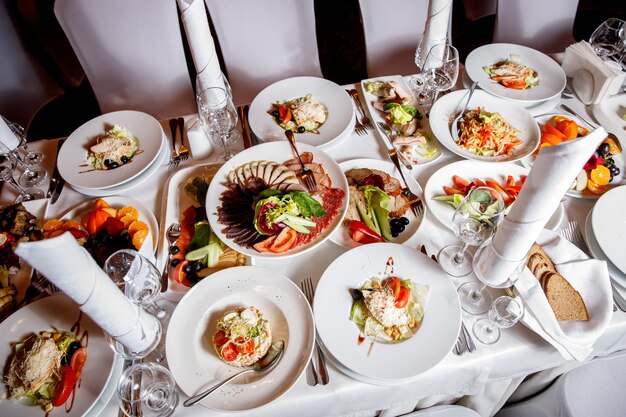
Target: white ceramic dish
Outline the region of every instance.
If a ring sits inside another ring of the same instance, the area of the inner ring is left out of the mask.
[[[392,148],[385,136],[385,132],[378,125],[379,122],[386,123],[382,112],[373,107],[373,103],[377,100],[376,96],[366,91],[365,85],[370,82],[377,81],[395,81],[405,92],[410,93],[412,92],[403,77],[399,75],[392,76],[378,77],[361,81],[361,90],[363,95],[363,99],[370,115],[371,120],[382,141],[387,149]],[[439,159],[442,155],[441,147],[430,129],[429,121],[424,112],[417,104],[411,104],[418,109],[422,116],[421,122],[423,126],[422,128],[426,133],[430,141],[430,146],[436,150],[433,156],[428,158],[427,157],[417,156],[415,160],[408,161],[413,165],[417,165],[421,166],[429,164]]]
[[[606,261],[610,277],[621,285],[621,286],[626,288],[626,274],[619,270],[608,258],[599,245],[594,235],[592,227],[592,215],[593,209],[587,215],[584,228],[584,239],[593,257],[597,259]]]
[[[592,106],[592,111],[594,116],[607,131],[615,134],[620,139],[621,143],[626,144],[626,120],[623,118],[626,113],[626,94],[620,94],[608,97],[604,99],[599,103]]]
[[[455,210],[453,206],[447,202],[437,201],[432,198],[444,194],[443,186],[454,187],[452,176],[457,175],[469,181],[479,178],[483,180],[490,177],[504,185],[507,175],[512,175],[517,182],[522,175],[528,175],[529,169],[522,167],[515,163],[497,164],[485,164],[480,162],[467,160],[452,163],[441,168],[430,177],[424,189],[424,200],[431,214],[443,225],[452,230],[451,224]],[[563,218],[564,214],[564,209],[561,203],[544,228],[552,230],[558,229]]]
[[[88,333],[88,358],[83,369],[80,385],[76,392],[75,400],[70,412],[66,412],[64,407],[58,407],[49,413],[49,417],[77,417],[87,415],[97,404],[99,400],[105,393],[107,387],[116,369],[116,360],[113,352],[106,342],[100,328],[87,316],[82,314],[75,303],[65,295],[60,293],[33,302],[18,310],[0,324],[0,330],[3,336],[4,343],[0,344],[0,357],[5,365],[10,355],[12,343],[18,342],[29,334],[56,328],[60,330],[70,331],[73,325],[80,319],[80,327],[79,334]],[[20,403],[13,403],[7,400],[0,402],[0,415],[15,417],[40,417],[45,414],[40,406],[30,406]]]
[[[495,96],[523,103],[537,103],[558,97],[566,86],[566,75],[558,63],[548,56],[541,52],[524,46],[513,44],[497,43],[484,45],[472,51],[467,57],[465,67],[468,75],[472,80],[477,81],[482,89]],[[536,71],[539,75],[539,85],[528,89],[518,90],[507,88],[491,79],[482,68],[510,58],[514,56],[516,60]]]
[[[166,350],[169,367],[178,385],[187,395],[191,396],[240,370],[222,361],[215,352],[211,340],[217,320],[226,310],[241,306],[255,306],[263,312],[269,321],[272,331],[272,340],[285,340],[285,349],[279,363],[268,374],[242,376],[225,385],[200,402],[204,406],[221,412],[233,412],[256,409],[280,397],[294,385],[304,370],[312,354],[315,335],[315,330],[312,313],[307,300],[294,283],[277,272],[263,268],[246,266],[227,269],[216,273],[209,279],[203,280],[189,291],[178,304],[172,315],[167,332]]]
[[[624,207],[626,207],[626,186],[621,186],[613,189],[603,194],[598,200],[593,208],[592,221],[592,227],[593,233],[600,247],[609,260],[619,269],[626,274],[626,259],[625,255],[626,241],[626,216],[624,213]]]
[[[105,189],[123,184],[135,178],[153,164],[159,155],[164,135],[160,124],[155,118],[145,113],[129,110],[109,113],[97,117],[87,122],[74,131],[67,139],[58,156],[58,166],[60,174],[68,184],[85,189]],[[140,153],[134,156],[130,162],[115,169],[107,170],[95,170],[87,160],[87,154],[89,147],[93,145],[97,137],[111,128],[116,124],[125,127],[139,140]]]
[[[255,135],[263,142],[276,141],[286,141],[285,130],[277,124],[273,116],[268,113],[274,103],[290,100],[312,94],[313,98],[327,108],[328,112],[326,121],[319,129],[319,134],[311,133],[295,134],[296,142],[318,147],[330,147],[345,137],[345,133],[354,127],[354,113],[351,99],[342,87],[326,79],[314,77],[295,77],[279,81],[267,87],[258,94],[251,103],[249,111],[249,120],[250,126]]]
[[[343,254],[326,269],[317,286],[314,307],[316,326],[322,342],[335,359],[352,372],[355,378],[363,380],[374,380],[381,384],[396,384],[400,382],[409,382],[441,361],[450,351],[456,342],[461,322],[461,310],[455,287],[438,265],[427,256],[406,246],[388,243],[378,243],[358,247]],[[395,269],[392,273],[396,276],[430,286],[430,294],[421,326],[414,336],[402,342],[391,344],[375,342],[370,351],[370,339],[358,344],[360,330],[349,318],[352,303],[349,288],[359,288],[364,281],[375,276],[382,277],[388,276],[384,272],[391,257]]]
[[[193,166],[180,169],[175,172],[169,177],[164,193],[167,197],[162,200],[161,216],[160,221],[163,226],[162,231],[159,238],[161,242],[160,249],[157,255],[157,266],[162,270],[167,259],[168,251],[168,243],[166,232],[170,225],[176,222],[180,222],[183,211],[191,205],[198,205],[184,192],[184,187],[187,180],[200,175],[214,175],[222,165],[221,163],[212,163],[212,164]],[[167,291],[163,294],[165,298],[175,301],[179,301],[190,288],[175,281],[170,273]],[[246,256],[246,265],[252,265],[252,258]]]
[[[297,146],[301,153],[307,151],[313,153],[313,162],[322,164],[332,182],[332,187],[342,189],[345,193],[342,206],[334,220],[314,241],[283,253],[258,252],[254,249],[241,246],[225,236],[223,232],[224,226],[218,222],[216,207],[220,204],[220,197],[225,189],[228,182],[228,173],[233,169],[251,161],[263,160],[274,161],[281,163],[287,160],[294,158],[294,154],[289,144],[285,142],[273,142],[257,145],[238,154],[223,165],[216,174],[209,188],[206,200],[207,204],[207,214],[210,225],[218,237],[229,246],[239,252],[252,257],[268,259],[281,259],[302,254],[318,246],[331,236],[340,225],[347,210],[348,198],[348,188],[347,181],[340,167],[327,153],[314,147],[302,144]]]
[[[92,189],[84,188],[70,184],[70,186],[78,192],[85,195],[96,197],[104,197],[124,193],[142,184],[154,174],[155,174],[169,156],[169,146],[167,146],[165,136],[163,136],[163,140],[161,146],[157,159],[143,172],[133,179],[120,185],[103,189]]]
[[[475,108],[479,106],[490,112],[498,112],[512,126],[520,131],[519,139],[523,142],[515,148],[512,155],[504,155],[493,157],[476,155],[458,146],[452,137],[450,127],[457,114],[462,108],[466,101],[468,90],[459,90],[450,93],[437,100],[431,109],[430,118],[430,125],[433,132],[441,144],[453,152],[465,158],[488,162],[509,162],[518,160],[532,153],[540,143],[540,131],[532,115],[523,107],[517,103],[496,97],[481,90],[476,90],[473,95],[468,108]]]
[[[130,198],[122,196],[108,196],[103,199],[113,208],[120,209],[126,206],[132,206],[136,208],[139,214],[139,220],[145,222],[148,226],[149,234],[139,252],[141,254],[151,260],[155,259],[154,254],[157,243],[157,239],[159,235],[159,229],[157,221],[153,213],[140,202]],[[67,211],[62,215],[61,219],[66,220],[73,219],[80,222],[83,215],[88,213],[92,210],[94,203],[93,199],[77,205]]]
[[[343,162],[339,165],[344,172],[354,168],[366,168],[375,169],[386,172],[399,181],[403,186],[405,185],[397,169],[391,162],[372,159],[356,159]],[[404,243],[416,234],[423,220],[425,213],[420,217],[416,218],[412,211],[408,210],[404,215],[410,222],[406,229],[392,242],[400,244]],[[343,225],[329,238],[332,242],[347,249],[351,249],[362,245],[350,239],[349,230],[347,226]],[[424,195],[421,187],[413,177],[409,175],[405,175],[408,183],[407,186],[416,194],[421,197]]]

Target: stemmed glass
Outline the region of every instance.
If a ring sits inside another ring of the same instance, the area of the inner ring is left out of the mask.
[[[440,92],[447,90],[453,87],[457,81],[459,69],[459,54],[457,49],[449,44],[442,43],[434,45],[429,51],[420,70],[420,73],[411,80],[411,88],[418,94],[418,102],[422,105],[428,104],[432,105]]]
[[[230,147],[230,142],[237,138],[234,131],[238,121],[237,112],[230,96],[225,88],[219,87],[210,87],[197,94],[198,113],[200,121],[207,135],[211,138],[216,136],[219,140],[217,145],[223,147],[224,151],[219,155],[218,160],[223,162],[229,160],[234,154]]]
[[[4,143],[0,142],[0,155],[13,154],[18,162],[24,167],[24,171],[18,181],[21,186],[26,187],[32,187],[41,184],[47,176],[46,169],[35,167],[43,161],[44,157],[42,152],[29,149],[27,145],[26,137],[22,126],[16,123],[11,122],[3,117],[9,128],[19,140],[19,145],[14,149],[9,149]]]
[[[620,60],[620,54],[623,54],[626,47],[626,31],[624,19],[610,18],[602,23],[599,27],[595,29],[591,36],[589,41],[596,54],[603,59],[609,58],[618,61]]]
[[[17,203],[43,198],[44,194],[42,190],[35,188],[24,188],[18,184],[13,177],[13,174],[16,168],[17,162],[17,158],[11,153],[9,153],[0,157],[0,181],[9,183],[19,191],[19,194],[15,201]]]
[[[500,329],[512,327],[523,315],[523,307],[520,301],[514,298],[507,296],[501,296],[491,303],[488,313],[488,318],[484,318],[476,321],[472,329],[473,333],[479,341],[485,344],[492,344],[498,341],[501,333]]]
[[[174,379],[169,370],[162,366],[154,363],[138,363],[126,369],[120,377],[117,387],[117,395],[120,408],[127,417],[166,417],[172,415],[178,403],[179,397]]]
[[[452,219],[452,225],[455,235],[462,240],[463,245],[452,245],[444,247],[438,254],[438,261],[445,272],[454,277],[464,276],[472,272],[472,255],[466,252],[469,246],[477,246],[481,244],[492,236],[497,226],[503,220],[505,205],[501,195],[495,190],[489,187],[478,187],[469,191],[457,207]]]

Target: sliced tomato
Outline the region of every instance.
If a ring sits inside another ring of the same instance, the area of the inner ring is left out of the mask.
[[[76,380],[79,380],[82,373],[82,370],[87,358],[87,348],[84,346],[76,350],[72,356],[70,366],[74,372]]]
[[[399,293],[395,298],[395,304],[394,304],[396,308],[404,308],[407,304],[409,299],[410,291],[407,287],[399,285]]]
[[[526,82],[522,79],[517,79],[513,80],[502,80],[501,82],[505,87],[514,89],[519,90],[523,90],[526,86]]]
[[[73,390],[76,380],[75,374],[71,366],[65,365],[61,368],[60,374],[61,378],[56,388],[55,394],[52,403],[53,406],[56,407],[63,405],[67,400]]]
[[[462,190],[468,186],[470,182],[463,178],[455,174],[452,178],[454,184],[456,189]]]
[[[244,342],[243,338],[240,338],[236,341],[240,344],[236,344],[235,347],[240,354],[246,354],[251,353],[254,351],[255,345],[254,340],[249,340],[248,342],[244,343],[242,342]]]
[[[253,245],[254,249],[258,251],[259,252],[269,252],[272,245],[276,239],[277,236],[275,235]]]
[[[387,279],[387,284],[392,290],[394,294],[394,300],[395,298],[396,300],[400,293],[401,289],[400,290],[401,284],[399,278],[395,277],[391,277]]]
[[[173,277],[175,281],[186,286],[191,287],[192,283],[187,279],[187,274],[183,269],[185,266],[189,264],[189,260],[183,260],[176,266],[173,272]]]
[[[276,238],[270,247],[270,251],[276,253],[281,253],[286,251],[290,249],[295,243],[297,237],[297,233],[295,230],[288,227],[285,227],[276,237]]]
[[[279,104],[278,109],[280,122],[281,124],[285,124],[289,122],[291,120],[292,116],[290,109],[285,106]]]
[[[444,191],[446,195],[463,194],[463,193],[461,190],[446,186],[443,186]]]
[[[231,342],[223,348],[222,348],[221,352],[222,356],[227,362],[231,362],[235,360],[239,355],[239,354],[234,344]]]
[[[227,343],[229,339],[226,336],[226,335],[224,331],[220,330],[221,331],[216,332],[213,338],[214,341],[217,346],[220,347]]]

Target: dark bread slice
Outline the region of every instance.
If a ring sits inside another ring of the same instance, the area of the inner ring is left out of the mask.
[[[529,260],[534,255],[539,255],[552,271],[556,272],[556,268],[550,257],[540,245],[536,243],[534,243],[531,247],[528,254]]]
[[[579,292],[574,289],[571,285],[564,277],[557,273],[548,273],[546,275],[543,288],[549,303],[553,310],[558,321],[589,320],[589,315],[585,304]]]

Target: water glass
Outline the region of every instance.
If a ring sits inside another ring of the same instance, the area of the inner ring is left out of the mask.
[[[157,318],[143,309],[138,307],[137,318],[132,329],[124,335],[113,337],[107,333],[104,333],[105,340],[114,352],[125,359],[132,360],[139,360],[145,358],[154,352],[158,361],[164,360],[164,354],[157,349],[158,346],[163,345],[162,335],[163,327]],[[142,335],[144,344],[141,349],[130,350],[123,342],[130,332]],[[151,336],[153,339],[146,339]]]
[[[429,51],[420,70],[420,73],[411,80],[411,87],[417,94],[419,104],[424,105],[433,104],[439,93],[447,90],[453,87],[457,81],[459,69],[459,54],[457,49],[449,44],[442,43],[434,45]]]
[[[446,246],[438,253],[438,260],[443,270],[448,274],[454,277],[466,276],[472,271],[472,255],[466,252],[469,246],[479,246],[493,235],[497,226],[502,220],[504,215],[505,205],[500,193],[489,187],[478,187],[469,191],[456,209],[452,219],[452,227],[455,235],[461,239],[464,244]]]
[[[523,306],[519,300],[508,296],[501,296],[493,301],[490,306],[488,313],[488,318],[484,318],[476,321],[472,329],[474,334],[479,341],[485,344],[493,344],[499,340],[501,333],[500,329],[508,328],[516,324],[523,314]]]
[[[44,194],[42,190],[35,188],[24,188],[17,182],[15,180],[13,176],[17,163],[17,159],[12,153],[0,156],[0,181],[7,182],[20,192],[15,201],[16,203],[20,203],[24,201],[29,201],[44,198]]]
[[[626,40],[625,23],[622,19],[612,18],[603,22],[592,34],[589,40],[589,42],[597,55],[603,59],[609,58],[612,59],[619,60],[624,53],[626,46]]]
[[[120,377],[117,387],[117,395],[120,408],[127,417],[166,417],[172,415],[179,401],[179,397],[174,379],[169,370],[159,364],[151,363],[137,363],[126,369]]]
[[[235,107],[227,90],[221,87],[210,87],[198,93],[196,97],[198,108],[198,114],[200,122],[205,132],[209,138],[217,138],[216,146],[223,148],[225,150],[219,155],[218,160],[222,162],[229,160],[234,154],[230,147],[231,142],[235,140],[237,135],[234,131],[238,122],[238,116]]]

